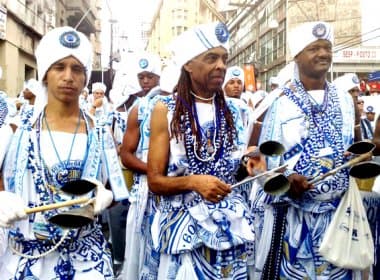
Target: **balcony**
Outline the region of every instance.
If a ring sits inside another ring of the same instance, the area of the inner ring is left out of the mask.
[[[33,5],[29,6],[24,5],[21,1],[13,1],[7,0],[5,6],[8,11],[8,13],[13,15],[15,19],[35,32],[42,35],[46,32],[45,30],[47,23],[45,19],[45,14],[39,12],[35,9]]]
[[[67,21],[69,26],[76,27],[80,21],[80,25],[76,28],[80,31],[88,35],[96,32],[96,27],[95,23],[96,19],[96,9],[95,5],[91,4],[92,2],[84,0],[67,0],[66,5]],[[82,17],[86,14],[85,18],[83,20]]]

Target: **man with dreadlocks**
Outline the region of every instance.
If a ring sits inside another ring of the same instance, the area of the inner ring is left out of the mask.
[[[238,107],[233,102],[225,100],[222,86],[226,70],[226,63],[228,56],[228,42],[229,34],[225,25],[221,23],[213,23],[198,26],[181,34],[173,43],[174,60],[181,69],[179,80],[173,95],[164,98],[156,104],[151,117],[151,132],[147,176],[150,190],[156,195],[157,209],[152,221],[152,233],[153,243],[160,255],[160,262],[158,272],[158,279],[248,279],[248,245],[254,238],[249,213],[247,200],[249,188],[244,186],[232,187],[236,180],[234,176],[238,168],[247,143],[247,128]],[[185,44],[191,44],[191,48],[185,48]]]

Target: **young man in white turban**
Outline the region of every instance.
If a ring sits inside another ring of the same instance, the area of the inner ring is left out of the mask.
[[[124,97],[117,97],[123,102],[118,102],[116,110],[120,112],[128,112],[129,110],[135,103],[138,98],[145,96],[154,88],[159,85],[161,70],[162,65],[160,57],[156,54],[144,51],[137,53],[132,59],[131,57],[132,62],[130,66],[131,68],[130,75],[136,75],[141,90],[135,93],[127,95]]]
[[[171,94],[178,79],[179,72],[177,68],[171,65],[165,67],[160,76],[160,85],[155,87],[145,96],[140,98],[131,109],[128,118],[127,130],[124,136],[120,154],[123,165],[133,172],[133,184],[130,199],[130,204],[126,224],[126,245],[125,256],[122,279],[155,279],[157,275],[159,256],[152,247],[152,240],[150,230],[150,217],[153,211],[152,206],[154,203],[152,194],[149,191],[146,174],[147,170],[147,155],[149,150],[150,128],[150,121],[151,113],[155,103],[162,96]]]
[[[66,192],[62,187],[72,186],[72,191],[81,195],[85,198],[92,198],[86,208],[93,209],[93,213],[97,215],[110,205],[113,199],[125,199],[128,193],[124,185],[120,168],[117,164],[118,160],[111,133],[107,127],[100,126],[95,128],[91,118],[79,108],[79,95],[88,82],[91,74],[92,58],[92,47],[86,36],[70,27],[59,27],[48,32],[41,40],[36,50],[39,80],[42,86],[42,92],[37,98],[34,106],[30,110],[26,109],[21,117],[21,123],[14,135],[2,172],[4,185],[0,192],[0,226],[9,229],[8,247],[2,256],[6,264],[1,267],[0,274],[2,279],[113,279],[113,275],[110,251],[97,220],[81,225],[76,228],[70,228],[70,222],[76,220],[75,215],[66,217],[69,228],[55,224],[51,218],[56,218],[65,211],[83,206],[78,205],[26,215],[25,208],[73,200],[79,196]],[[85,182],[91,182],[96,188],[84,190]],[[107,181],[111,187],[113,192],[103,187]]]
[[[259,242],[256,248],[267,248],[257,252],[255,265],[258,279],[353,279],[354,272],[328,262],[318,251],[327,228],[339,202],[349,185],[348,169],[343,169],[313,185],[307,181],[347,162],[344,152],[353,142],[354,120],[354,108],[351,96],[347,94],[339,94],[334,86],[326,80],[326,76],[332,61],[333,30],[329,24],[324,22],[308,22],[297,27],[291,32],[288,40],[292,57],[294,58],[296,70],[292,80],[282,88],[282,93],[269,108],[264,120],[259,144],[269,140],[277,141],[285,146],[285,152],[282,157],[275,157],[267,160],[269,170],[285,163],[288,167],[284,173],[290,183],[290,191],[276,197],[261,191],[254,204],[254,209],[265,209],[265,212],[258,211],[262,222],[257,231]],[[261,230],[271,234],[261,235]]]
[[[228,68],[227,69],[225,79],[223,85],[223,89],[227,97],[235,98],[240,99],[244,89],[244,73],[243,69],[237,66],[232,66]]]
[[[143,136],[140,140],[140,132],[144,129],[145,118],[150,115],[150,111],[148,107],[148,101],[158,94],[158,88],[161,71],[161,61],[158,55],[144,51],[136,54],[131,61],[131,70],[130,75],[134,75],[140,84],[141,90],[126,97],[121,96],[112,117],[114,136],[116,142],[119,148],[119,152],[127,181],[133,176],[137,177],[141,176],[145,176],[144,166],[146,165],[145,160],[141,158],[142,154],[142,147],[146,148],[148,141],[148,137]],[[140,239],[132,244],[125,244],[126,228],[126,220],[129,206],[127,202],[122,202],[109,210],[109,220],[112,242],[115,249],[113,250],[115,266],[119,273],[124,260],[124,256],[128,255],[126,260],[127,266],[129,262],[137,263],[140,258],[136,257],[129,258],[129,255],[134,256],[139,253],[134,250],[125,252],[125,246],[134,246],[138,242],[145,241]],[[137,277],[135,270],[129,266],[127,279],[133,279]],[[135,203],[136,191],[131,198]],[[133,222],[137,222],[133,216]],[[135,181],[140,183],[140,180]]]
[[[154,108],[151,118],[151,131],[148,156],[148,167],[147,171],[149,188],[156,196],[157,208],[152,221],[152,231],[153,243],[160,254],[160,261],[157,279],[248,279],[249,243],[255,238],[250,226],[251,221],[248,208],[249,186],[243,185],[232,189],[231,185],[236,183],[235,174],[239,167],[241,158],[247,147],[244,123],[239,108],[225,98],[222,88],[227,66],[229,33],[224,23],[212,23],[197,26],[181,34],[172,44],[175,62],[181,71],[176,90],[173,95],[161,100]]]

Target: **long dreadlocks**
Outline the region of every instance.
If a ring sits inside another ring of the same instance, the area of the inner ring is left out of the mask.
[[[195,122],[195,118],[194,113],[192,109],[194,104],[194,99],[190,93],[191,88],[190,87],[191,81],[189,73],[182,67],[180,76],[177,85],[174,90],[175,94],[176,102],[174,114],[173,118],[170,125],[171,135],[173,135],[177,140],[182,137],[183,132],[182,130],[182,121],[184,117],[186,111],[189,113],[191,122],[191,127],[193,135],[196,135],[197,142],[200,142],[199,135]],[[216,101],[219,108],[223,108],[224,115],[227,123],[228,140],[232,146],[234,137],[237,133],[234,124],[233,117],[231,112],[227,106],[223,91],[221,89],[216,92],[215,102]]]

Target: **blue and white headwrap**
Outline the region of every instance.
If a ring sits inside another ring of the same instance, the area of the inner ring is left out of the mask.
[[[193,58],[208,50],[219,46],[224,47],[228,52],[229,46],[229,32],[226,25],[220,22],[215,22],[210,24],[205,24],[197,26],[180,34],[171,44],[171,49],[173,53],[173,60],[178,67],[181,67]],[[190,47],[185,47],[189,45]]]

